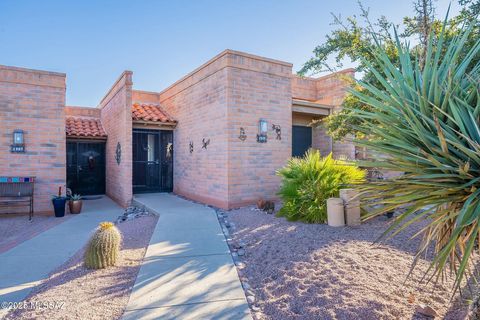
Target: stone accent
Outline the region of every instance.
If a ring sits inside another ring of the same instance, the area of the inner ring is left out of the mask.
[[[36,176],[34,199],[34,208],[35,212],[52,211],[52,206],[50,201],[51,195],[56,193],[60,185],[65,191],[66,177],[66,155],[65,120],[65,84],[66,74],[60,73],[34,70],[14,67],[0,66],[0,176]],[[24,130],[25,148],[26,153],[11,153],[12,135],[15,129]],[[20,211],[28,211],[28,208],[21,208]]]
[[[133,193],[132,178],[132,117],[131,113],[132,99],[132,71],[124,71],[120,77],[101,101],[98,107],[100,109],[102,125],[108,136],[106,147],[106,194],[122,206],[126,207],[131,201]],[[121,161],[119,165],[115,157],[118,143],[121,145]]]

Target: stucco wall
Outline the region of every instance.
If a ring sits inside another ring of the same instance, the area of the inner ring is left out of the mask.
[[[106,145],[106,194],[122,206],[127,206],[132,198],[133,187],[132,186],[132,118],[131,114],[132,96],[132,72],[126,70],[115,83],[100,103],[98,107],[101,113],[101,119],[103,127],[108,137]],[[118,143],[121,145],[121,161],[119,165],[115,157]]]
[[[65,192],[66,175],[65,124],[65,74],[11,67],[0,66],[0,176],[36,176],[34,200],[34,211],[52,211],[52,206],[50,200],[52,194],[56,194],[60,185]],[[25,153],[11,153],[12,134],[15,129],[25,130]],[[28,207],[21,210],[28,211]]]

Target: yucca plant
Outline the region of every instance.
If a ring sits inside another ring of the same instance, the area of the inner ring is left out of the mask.
[[[383,87],[379,89],[368,83],[360,82],[361,90],[351,90],[362,102],[371,106],[371,110],[356,110],[353,115],[364,123],[355,128],[371,139],[356,140],[357,144],[385,156],[363,164],[369,167],[402,172],[401,176],[385,181],[374,181],[361,187],[363,199],[374,204],[381,204],[382,208],[369,213],[366,219],[400,208],[407,208],[383,234],[392,236],[422,219],[428,219],[428,225],[419,234],[424,236],[414,263],[433,246],[434,254],[427,280],[438,279],[449,266],[456,274],[455,289],[459,288],[468,266],[474,249],[478,244],[480,224],[480,95],[479,90],[480,76],[478,58],[480,51],[480,40],[467,49],[466,41],[472,29],[464,28],[461,33],[447,44],[444,32],[437,36],[430,36],[423,67],[419,66],[419,57],[412,57],[408,46],[397,38],[396,46],[399,56],[399,65],[394,64],[380,46],[373,54],[379,67],[366,63]],[[377,125],[371,126],[371,119],[375,119]]]
[[[327,220],[326,203],[328,198],[334,197],[338,197],[340,188],[345,187],[362,182],[365,178],[365,171],[360,169],[353,164],[346,161],[332,159],[332,153],[326,157],[322,158],[319,151],[310,149],[303,158],[292,158],[285,167],[279,170],[277,174],[282,177],[282,185],[278,193],[284,202],[282,207],[279,211],[277,215],[286,217],[289,221],[301,221],[309,223],[325,223]]]

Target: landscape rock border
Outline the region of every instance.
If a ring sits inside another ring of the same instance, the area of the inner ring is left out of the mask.
[[[247,255],[247,244],[243,241],[236,241],[230,236],[235,230],[235,224],[228,220],[228,212],[222,209],[214,208],[219,222],[226,240],[233,260],[236,267],[239,278],[246,297],[246,299],[250,308],[254,319],[259,319],[261,310],[256,304],[256,296],[247,279],[243,271],[246,266],[242,259],[243,257]],[[250,210],[262,211],[261,209],[253,208]]]

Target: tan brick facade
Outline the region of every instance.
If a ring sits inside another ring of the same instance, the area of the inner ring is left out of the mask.
[[[121,205],[126,207],[132,198],[132,118],[131,114],[132,96],[132,72],[126,70],[119,78],[101,101],[98,107],[100,110],[100,115],[103,127],[108,136],[106,147],[106,194]],[[117,163],[116,154],[118,144],[121,151],[120,164]]]
[[[1,166],[0,175],[8,173],[40,175],[37,209],[49,209],[47,195],[54,193],[58,184],[65,185],[65,116],[99,119],[107,136],[106,149],[106,194],[124,207],[133,198],[132,173],[132,128],[173,129],[174,144],[174,192],[195,200],[223,208],[233,208],[253,203],[259,199],[275,199],[280,181],[275,172],[286,163],[292,154],[292,125],[308,125],[340,107],[346,88],[345,76],[353,76],[353,69],[316,79],[292,76],[292,64],[231,50],[226,50],[159,93],[133,90],[132,72],[126,70],[113,85],[96,108],[65,107],[65,75],[17,69],[0,69],[0,112],[2,123],[0,160],[8,165]],[[132,123],[132,103],[158,105],[176,121],[172,127],[148,123]],[[333,150],[334,156],[355,157],[351,143],[332,142],[322,127],[313,127],[312,132],[312,147],[320,150],[324,156]],[[11,141],[11,131],[17,128],[27,130],[27,148],[32,154],[14,155],[7,152]],[[267,143],[259,143],[256,138],[260,118],[268,122]],[[281,139],[277,139],[272,124],[281,127]],[[119,165],[116,158],[117,145],[121,146],[121,160]],[[43,170],[55,173],[52,178],[43,177]],[[301,100],[307,102],[294,111],[293,106]],[[246,135],[246,139],[239,139],[241,127]],[[32,125],[36,119],[41,119],[41,127]],[[211,141],[204,149],[202,141]],[[315,113],[319,107],[323,113]],[[193,152],[189,151],[193,142]]]
[[[291,155],[292,105],[291,80],[292,64],[234,52],[228,55],[232,63],[228,70],[229,85],[227,110],[228,114],[228,187],[229,193],[228,198],[229,208],[236,207],[253,203],[259,199],[271,199],[276,197],[280,180],[275,171],[285,165]],[[260,119],[265,119],[268,124],[267,143],[257,143],[256,138]],[[279,125],[281,129],[281,140],[277,139],[275,133],[272,129],[272,125]],[[245,141],[239,140],[240,126],[245,129],[247,137]]]
[[[56,194],[60,185],[65,189],[66,177],[65,164],[66,160],[65,139],[65,74],[11,67],[0,66],[0,176],[36,176],[34,211],[52,211],[52,206],[50,201],[51,195]],[[11,153],[12,134],[15,129],[22,129],[25,133],[25,153]]]
[[[227,56],[223,55],[201,67],[160,93],[160,98],[159,102],[167,112],[177,120],[178,124],[174,132],[174,192],[196,200],[224,208],[228,206],[228,150],[227,127],[227,89],[228,83],[226,66],[227,62]],[[202,148],[202,139],[211,140],[206,149]],[[194,151],[190,154],[189,145],[192,141]]]
[[[347,69],[336,73],[317,78],[303,78],[294,76],[292,82],[292,93],[294,98],[298,98],[308,100],[319,104],[331,106],[331,112],[335,112],[339,111],[349,85],[349,81],[354,77],[354,69]],[[313,147],[319,149],[323,155],[325,151],[331,150],[336,158],[345,157],[343,158],[355,159],[355,148],[349,137],[344,141],[333,141],[329,138],[324,138],[326,133],[324,128],[320,127],[314,129],[313,142]]]

